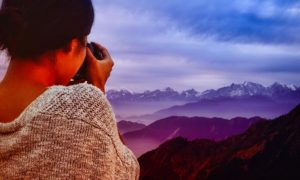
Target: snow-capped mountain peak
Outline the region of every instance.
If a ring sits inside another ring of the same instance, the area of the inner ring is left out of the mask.
[[[201,96],[201,93],[192,88],[192,89],[185,90],[181,92],[181,96],[188,98],[195,98]]]
[[[289,84],[291,85],[287,85],[287,87],[294,91],[295,91],[299,88],[295,85],[293,84]]]
[[[128,101],[126,100],[135,101],[163,101],[167,100],[176,101],[196,101],[202,99],[213,99],[223,97],[228,97],[232,98],[237,97],[257,96],[274,97],[279,97],[283,95],[291,94],[291,96],[295,96],[291,93],[298,93],[300,90],[300,88],[294,85],[284,85],[277,82],[267,87],[260,84],[246,81],[241,84],[232,83],[231,85],[220,88],[216,90],[212,89],[204,91],[201,93],[194,89],[190,89],[179,92],[170,87],[167,87],[161,90],[157,89],[152,91],[148,90],[141,93],[132,92],[126,89],[115,90],[111,90],[107,91],[108,99],[113,100],[117,100]]]
[[[175,90],[173,88],[169,87],[168,87],[164,89],[164,91],[171,92],[175,92]]]

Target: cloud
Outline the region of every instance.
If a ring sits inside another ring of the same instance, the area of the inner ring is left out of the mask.
[[[167,0],[162,3],[158,1],[133,0],[127,1],[116,0],[107,2],[97,1],[95,8],[97,12],[96,21],[91,38],[103,43],[109,48],[116,62],[116,67],[108,83],[109,87],[125,87],[138,90],[147,89],[155,89],[159,87],[170,86],[180,89],[193,88],[203,89],[220,86],[232,82],[254,81],[264,84],[280,81],[298,84],[300,82],[292,77],[300,75],[299,37],[299,33],[295,33],[299,28],[299,18],[297,1],[278,1],[238,0],[229,2],[224,0],[194,1]]]
[[[293,0],[286,1],[280,0],[239,0],[227,1],[221,0],[199,1],[193,0],[189,1],[177,0],[166,0],[163,2],[156,0],[151,1],[141,0],[133,0],[125,1],[117,0],[113,3],[109,3],[110,7],[116,6],[121,7],[140,14],[149,13],[159,17],[163,17],[176,24],[177,28],[188,32],[194,36],[214,38],[220,41],[230,41],[246,43],[288,43],[300,43],[300,37],[299,33],[300,27],[299,1]],[[102,0],[98,4],[105,4]]]

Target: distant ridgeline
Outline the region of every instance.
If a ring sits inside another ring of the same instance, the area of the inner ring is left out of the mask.
[[[190,89],[180,92],[168,87],[163,90],[159,90],[159,89],[152,91],[147,90],[147,91],[140,93],[132,92],[128,90],[124,89],[118,90],[108,90],[106,94],[109,100],[113,102],[128,101],[133,101],[137,102],[142,101],[164,101],[168,100],[179,101],[196,101],[206,99],[213,99],[233,97],[242,97],[261,96],[268,97],[274,99],[288,98],[297,97],[300,99],[300,87],[293,85],[286,85],[278,83],[274,83],[272,86],[266,87],[260,84],[251,82],[245,82],[242,84],[234,84],[234,83],[229,86],[223,87],[216,90],[207,90],[203,92],[199,92],[194,89]]]
[[[201,93],[193,89],[187,90],[180,93],[170,88],[164,90],[146,91],[142,93],[134,93],[124,90],[117,91],[111,90],[107,92],[107,96],[116,112],[118,120],[123,120],[139,122],[145,124],[149,124],[155,120],[172,116],[193,116],[218,117],[230,119],[239,116],[249,118],[255,116],[259,116],[265,118],[274,118],[288,112],[300,102],[300,88],[293,85],[289,86],[276,83],[268,87],[265,87],[256,83],[246,82],[242,84],[234,84],[215,90],[208,90]]]
[[[281,180],[300,179],[300,104],[289,113],[279,117],[271,121],[259,121],[246,130],[244,133],[230,137],[225,140],[217,142],[212,140],[203,139],[199,139],[191,141],[181,137],[177,137],[162,144],[157,149],[147,152],[138,159],[141,166],[141,179],[153,179],[157,180],[176,179],[190,179],[213,180],[236,180],[277,179]]]

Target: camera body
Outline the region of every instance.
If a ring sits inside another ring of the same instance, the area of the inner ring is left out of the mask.
[[[75,76],[74,76],[72,80],[78,82],[82,82],[86,81],[87,62],[86,56],[82,65]],[[103,56],[101,52],[97,49],[96,45],[92,42],[93,43],[88,43],[87,46],[91,51],[93,55],[94,55],[97,60],[102,60],[103,58]]]

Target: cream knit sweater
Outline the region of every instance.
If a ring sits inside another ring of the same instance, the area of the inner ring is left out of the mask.
[[[119,137],[114,113],[106,97],[97,87],[85,83],[69,86],[51,86],[31,103],[12,123],[0,123],[0,179],[34,178],[51,179],[105,179],[103,180],[117,179],[130,180],[139,178],[140,167],[136,158],[130,149],[123,145]]]

